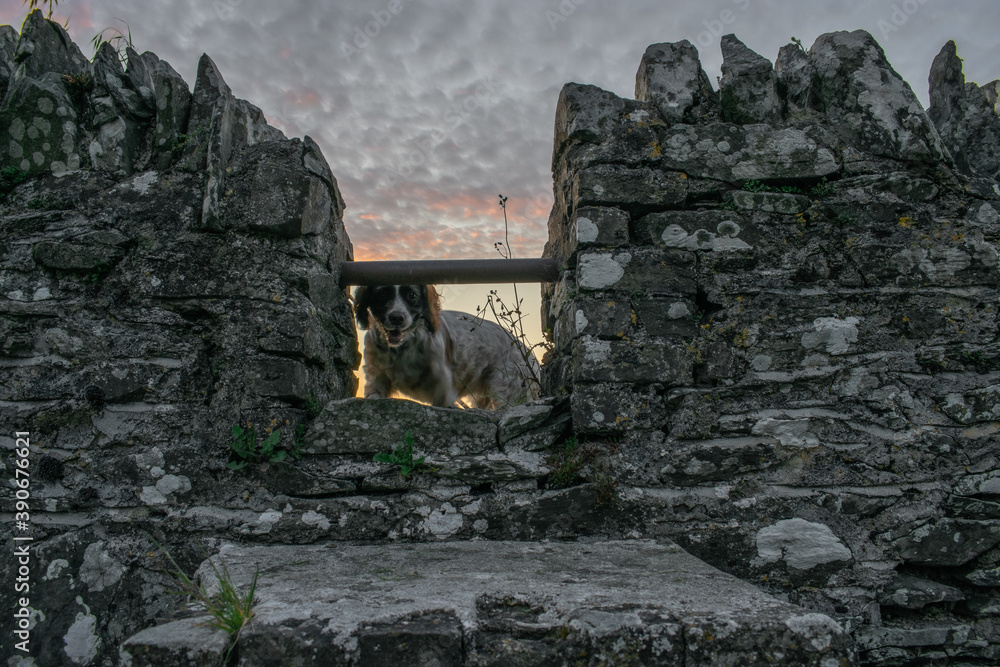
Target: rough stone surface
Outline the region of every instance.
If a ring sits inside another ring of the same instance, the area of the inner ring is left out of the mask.
[[[731,37],[723,38],[724,76],[715,113],[692,48],[657,44],[642,62],[636,102],[591,89],[573,97],[572,118],[600,118],[585,136],[570,137],[558,112],[553,165],[554,195],[546,253],[567,266],[559,283],[543,287],[543,307],[555,347],[544,365],[544,386],[569,396],[573,430],[597,445],[596,459],[583,475],[598,492],[603,474],[615,478],[615,524],[645,536],[666,536],[712,564],[811,610],[831,614],[856,636],[864,663],[889,665],[938,660],[988,664],[1000,655],[1000,635],[994,630],[1000,566],[996,503],[1000,434],[997,303],[1000,188],[992,162],[996,86],[966,84],[953,44],[948,44],[931,69],[932,111],[926,114],[868,33],[823,34],[808,51],[795,44],[782,48],[774,67]],[[606,237],[579,244],[577,221],[599,192],[601,209],[628,214],[628,244]],[[622,177],[650,185],[678,174],[686,176],[683,196],[639,202]],[[667,108],[647,82],[657,78],[676,106]],[[669,75],[649,76],[667,61],[674,63]]]
[[[723,55],[722,72],[720,83],[720,102],[722,119],[734,123],[764,123],[780,120],[780,105],[776,88],[777,80],[771,62],[749,49],[734,34],[723,35],[720,43]]]
[[[571,659],[590,665],[638,662],[645,665],[790,664],[805,665],[854,664],[851,643],[841,627],[825,615],[803,612],[705,564],[669,543],[607,541],[575,544],[503,542],[469,542],[432,545],[267,547],[223,546],[218,556],[239,583],[245,583],[257,564],[266,563],[269,576],[260,578],[255,619],[238,640],[240,664],[384,664],[393,659],[412,664],[471,665],[558,664]],[[136,636],[127,645],[134,652],[144,643]],[[288,641],[290,636],[309,636],[309,643]]]
[[[930,88],[929,92],[931,105],[928,112],[955,161],[957,168],[970,176],[979,176],[995,181],[1000,177],[1000,115],[997,110],[996,85],[981,88],[975,84],[966,82],[955,43],[950,40],[942,49],[934,60],[929,76]]]
[[[828,664],[855,643],[865,664],[996,664],[1000,659],[1000,352],[998,323],[1000,184],[978,166],[959,126],[996,110],[996,84],[966,85],[949,50],[937,66],[935,127],[867,34],[824,34],[811,50],[784,47],[773,70],[778,105],[757,123],[725,115],[750,99],[744,85],[770,81],[769,65],[726,38],[727,99],[711,90],[691,45],[653,45],[639,70],[643,100],[626,100],[591,86],[567,84],[558,100],[553,155],[554,195],[546,252],[564,267],[559,281],[543,287],[544,315],[554,343],[543,370],[548,399],[500,412],[441,410],[405,401],[354,400],[357,341],[339,270],[352,256],[338,185],[314,140],[285,140],[250,103],[234,98],[211,59],[202,58],[193,93],[166,62],[130,50],[125,68],[105,49],[91,65],[54,28],[35,14],[22,37],[0,29],[0,165],[15,175],[0,197],[0,443],[9,472],[15,431],[30,431],[35,610],[35,664],[111,664],[185,640],[185,622],[126,640],[178,611],[161,543],[187,573],[225,544],[241,583],[260,559],[267,623],[241,639],[240,659],[275,665],[294,650],[307,662],[517,664],[557,663]],[[240,459],[252,428],[254,444],[277,440],[281,454]],[[419,466],[404,469],[408,431]],[[445,604],[426,585],[447,580]],[[0,579],[11,580],[13,559],[0,560]],[[5,509],[16,497],[9,484],[0,491]]]

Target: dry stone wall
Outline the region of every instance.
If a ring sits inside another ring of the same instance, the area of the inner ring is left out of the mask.
[[[195,654],[216,662],[227,643],[182,619],[152,628],[176,609],[159,543],[189,572],[219,550],[237,565],[274,557],[288,566],[267,574],[259,626],[244,639],[243,665],[275,655],[307,661],[325,651],[348,664],[373,651],[401,660],[399,637],[458,664],[533,664],[587,654],[592,664],[636,659],[703,663],[752,657],[759,664],[852,664],[855,642],[868,663],[900,664],[913,659],[997,662],[1000,544],[997,307],[997,158],[985,136],[997,136],[995,84],[965,84],[953,44],[935,61],[928,114],[865,33],[823,35],[810,51],[785,47],[774,66],[728,35],[720,91],[714,91],[689,43],[653,45],[640,64],[634,101],[578,83],[567,85],[558,101],[553,162],[556,198],[546,253],[564,264],[563,280],[542,290],[554,349],[543,370],[550,398],[504,411],[448,410],[397,400],[352,399],[359,359],[349,303],[338,283],[340,264],[352,258],[337,182],[312,139],[286,139],[252,104],[234,97],[211,59],[202,56],[193,91],[164,60],[129,50],[126,68],[108,46],[89,62],[61,28],[35,11],[20,33],[0,26],[0,441],[9,470],[16,431],[30,432],[34,614],[36,664],[169,664]],[[445,579],[452,593],[498,569],[494,547],[512,558],[545,561],[508,588],[437,600],[414,573],[439,554],[469,554]],[[687,564],[658,601],[638,610],[616,591],[623,572],[647,577],[646,557],[664,567],[663,554]],[[315,586],[319,572],[354,572],[337,590],[357,601],[377,586],[372,605],[347,616]],[[252,426],[258,446],[275,430],[286,459],[244,462],[232,449]],[[422,465],[404,476],[399,465],[372,460],[409,442]],[[397,569],[429,553],[398,586],[371,562],[381,548]],[[782,600],[781,604],[679,552],[671,543]],[[13,581],[15,561],[0,558],[0,579]],[[320,630],[333,621],[354,629],[332,638]],[[303,567],[296,556],[305,543],[317,566]],[[5,484],[0,491],[5,512],[15,493]]]
[[[344,204],[323,155],[312,139],[290,140],[266,123],[259,109],[234,97],[210,58],[202,56],[193,92],[168,64],[152,54],[129,51],[127,70],[107,44],[90,63],[60,26],[35,11],[18,34],[7,25],[0,29],[0,170],[0,425],[6,471],[10,473],[15,432],[30,432],[32,572],[36,664],[113,664],[119,643],[173,606],[151,536],[170,546],[188,567],[204,558],[195,537],[211,550],[215,537],[253,512],[259,481],[226,468],[233,425],[280,428],[282,446],[291,446],[297,428],[329,400],[355,395],[358,354],[350,306],[338,284],[340,263],[352,257],[342,220]],[[13,509],[14,489],[5,481],[0,492],[4,513]],[[11,615],[2,620],[4,661],[10,655]],[[15,563],[0,557],[4,582],[13,582]],[[14,524],[12,515],[4,514],[5,531]]]
[[[618,483],[619,530],[672,539],[699,557],[790,601],[833,616],[854,633],[863,661],[899,665],[915,659],[990,663],[998,660],[997,603],[1000,515],[994,480],[1000,476],[1000,348],[998,344],[998,134],[995,82],[981,88],[965,81],[954,43],[947,44],[932,65],[927,113],[869,34],[860,32],[823,34],[807,52],[794,44],[781,49],[774,66],[731,35],[724,37],[721,88],[715,92],[688,42],[650,45],[637,69],[635,101],[576,82],[563,87],[556,114],[553,165],[555,199],[546,254],[564,264],[563,280],[543,289],[544,308],[555,346],[544,368],[548,393],[569,396],[574,431],[601,445],[601,462]]]

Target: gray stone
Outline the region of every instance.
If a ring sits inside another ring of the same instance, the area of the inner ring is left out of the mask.
[[[937,521],[920,526],[895,542],[900,558],[907,562],[923,565],[936,566],[954,566],[963,565],[1000,543],[1000,522],[943,518]]]
[[[662,118],[669,124],[680,123],[693,123],[718,116],[718,97],[701,65],[697,49],[687,39],[676,43],[655,44],[648,47],[643,56],[636,75],[635,96],[637,100],[654,103]]]
[[[685,201],[687,194],[686,177],[680,173],[648,169],[635,169],[610,165],[600,165],[581,171],[574,185],[574,199],[577,207],[594,206],[616,206],[627,209],[654,206],[675,206]]]
[[[729,196],[731,202],[737,207],[744,210],[752,210],[789,215],[795,215],[803,212],[812,204],[807,197],[800,195],[771,192],[732,191]]]
[[[343,399],[329,403],[311,425],[305,439],[306,447],[311,453],[343,453],[372,454],[391,451],[403,445],[404,437],[407,432],[411,433],[414,441],[414,455],[439,452],[452,455],[471,454],[484,454],[497,451],[497,426],[491,413],[485,411],[434,407],[403,399]]]
[[[947,161],[948,155],[935,128],[909,86],[904,82],[887,61],[882,49],[869,33],[858,30],[853,32],[838,32],[821,35],[810,49],[810,59],[815,69],[814,86],[818,86],[816,94],[828,101],[824,106],[827,121],[846,139],[859,149],[880,156],[902,160],[925,161]]]
[[[576,382],[654,382],[668,387],[691,385],[693,380],[694,353],[687,345],[655,342],[643,342],[603,341],[585,336],[575,342],[573,354],[578,359],[574,369]]]
[[[129,637],[120,647],[121,664],[131,667],[215,667],[223,662],[229,647],[229,635],[223,630],[209,626],[210,617],[204,616],[179,620],[149,628]]]
[[[152,147],[154,155],[154,163],[157,169],[164,170],[168,168],[175,157],[181,154],[188,139],[198,141],[198,137],[188,137],[185,133],[188,128],[188,117],[191,106],[192,96],[188,85],[170,65],[151,52],[146,52],[136,57],[130,57],[129,62],[130,71],[135,61],[136,72],[145,72],[143,78],[148,77],[153,88],[153,102],[155,113]]]
[[[14,57],[17,64],[15,78],[41,78],[45,75],[49,74],[74,76],[91,71],[90,63],[60,24],[44,18],[41,9],[35,9],[25,19]]]
[[[956,602],[964,600],[966,596],[957,588],[912,575],[899,574],[881,595],[880,604],[908,609],[921,609],[927,606],[944,602]]]
[[[692,176],[728,181],[815,178],[836,174],[841,169],[836,137],[825,127],[810,125],[800,128],[791,127],[775,128],[768,125],[751,125],[741,126],[728,123],[710,123],[697,125],[678,125],[657,129],[661,151],[660,165],[664,168],[682,170]]]
[[[613,94],[594,86],[569,83],[564,86],[557,101],[554,139],[553,162],[564,153],[570,143],[577,142],[599,143],[619,120],[625,108],[625,101]]]
[[[815,70],[809,56],[803,48],[796,44],[789,44],[780,48],[774,67],[776,79],[776,89],[790,121],[798,114],[810,115],[809,111],[813,110],[816,101],[812,98],[813,93],[812,82]]]
[[[77,124],[78,112],[61,74],[51,72],[35,78],[15,78],[0,108],[0,126],[2,134],[0,145],[0,164],[35,175],[47,174],[62,175],[79,170],[86,163],[79,151],[80,129]]]
[[[429,664],[534,664],[542,657],[553,660],[585,653],[610,665],[637,658],[644,664],[775,664],[821,665],[828,661],[854,665],[855,655],[844,629],[825,615],[808,612],[769,597],[752,586],[709,567],[671,544],[614,541],[588,544],[473,542],[430,545],[250,547],[226,545],[220,555],[238,586],[245,586],[257,563],[269,562],[269,575],[258,579],[255,619],[239,636],[240,661],[248,666],[321,660],[326,664],[396,664],[423,656]]]
[[[0,25],[0,100],[1,102],[9,86],[10,82],[15,70],[15,55],[17,43],[19,36],[17,32],[9,25]]]
[[[934,59],[929,76],[930,116],[960,170],[970,175],[981,176],[995,180],[1000,176],[1000,118],[997,113],[995,91],[992,101],[987,91],[965,81],[961,60],[957,55],[957,47],[953,41],[948,41]]]
[[[740,124],[767,123],[779,120],[781,111],[776,89],[776,77],[771,62],[749,49],[733,34],[723,35],[720,43],[723,55],[722,72],[720,83],[720,103],[722,120]]]

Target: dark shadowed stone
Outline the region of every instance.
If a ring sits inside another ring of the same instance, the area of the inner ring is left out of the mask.
[[[49,73],[36,78],[20,78],[14,80],[0,108],[0,164],[25,171],[32,175],[47,174],[61,175],[79,170],[83,161],[78,151],[79,128],[77,124],[78,112],[61,74]]]
[[[581,142],[600,143],[603,137],[609,133],[624,111],[626,102],[614,94],[591,85],[569,83],[564,85],[558,99],[556,110],[553,155],[553,165],[563,153],[571,142]]]
[[[909,534],[895,542],[900,558],[907,562],[932,566],[957,566],[968,562],[993,547],[1000,542],[1000,521],[980,521],[944,518],[917,528]]]
[[[898,574],[891,584],[884,590],[880,599],[880,604],[908,609],[920,609],[930,605],[942,602],[957,602],[965,599],[965,595],[959,589],[917,576],[906,574]]]
[[[992,102],[988,93],[973,83],[966,83],[960,59],[954,41],[948,41],[934,59],[929,76],[930,116],[955,160],[956,166],[965,173],[993,179],[1000,177],[1000,119],[997,115],[995,89]]]
[[[634,169],[612,165],[599,165],[580,172],[575,187],[577,206],[600,205],[617,205],[623,208],[651,206],[677,205],[685,201],[687,194],[687,179],[684,174],[650,169]]]
[[[607,207],[581,207],[576,210],[575,221],[577,247],[600,246],[621,246],[627,244],[629,239],[628,228],[629,217],[627,213],[619,209]]]
[[[15,77],[37,78],[49,73],[75,75],[84,72],[90,72],[90,63],[62,26],[53,21],[45,19],[41,10],[37,9],[30,13],[24,22],[16,50],[15,59],[17,66]]]
[[[433,665],[444,667],[461,667],[464,663],[462,622],[452,613],[430,612],[406,617],[395,622],[377,623],[362,626],[358,631],[358,646],[359,664],[375,667],[397,667],[402,664]]]
[[[722,36],[721,43],[723,62],[721,66],[722,75],[720,83],[720,106],[723,120],[740,124],[763,123],[773,122],[780,119],[780,106],[776,91],[776,77],[770,61],[749,49],[732,34]]]
[[[415,454],[439,452],[454,454],[479,454],[497,450],[497,427],[492,414],[485,411],[434,407],[407,400],[406,399],[347,399],[331,401],[313,422],[305,437],[306,449],[313,454],[330,453],[371,454],[390,451],[404,444],[404,436],[408,432],[412,433]]]
[[[857,148],[877,156],[904,160],[931,161],[948,160],[947,153],[936,130],[910,87],[889,64],[882,49],[870,34],[862,30],[851,32],[838,32],[821,35],[810,49],[810,58],[815,70],[814,84],[821,99],[827,120],[840,134]]]
[[[116,49],[106,42],[101,45],[94,62],[94,84],[91,99],[94,110],[93,125],[96,129],[96,136],[88,148],[93,167],[115,174],[127,176],[133,172],[134,163],[140,149],[144,131],[136,121],[150,118],[153,113],[152,105],[138,93],[124,73]]]
[[[190,138],[184,134],[187,129],[192,97],[189,87],[179,74],[165,61],[161,60],[151,52],[145,52],[136,60],[142,62],[141,69],[147,73],[153,87],[155,117],[152,140],[154,166],[161,171],[167,169],[175,156],[181,153],[184,143],[189,140],[197,141],[197,138]],[[130,70],[133,64],[130,58]],[[137,64],[137,72],[141,67]]]
[[[749,211],[759,211],[789,215],[795,215],[808,209],[811,203],[806,196],[785,193],[767,192],[732,191],[728,198],[737,208]]]
[[[980,87],[986,96],[989,103],[995,115],[1000,116],[1000,79],[991,82]]]
[[[718,111],[718,97],[701,65],[697,49],[687,39],[676,43],[665,43],[650,45],[644,53],[636,75],[635,97],[637,101],[653,102],[663,119],[670,124],[682,122],[693,123],[716,115]]]
[[[245,101],[234,97],[214,62],[204,53],[200,59],[187,130],[187,140],[181,162],[183,168],[192,170],[205,169],[207,176],[200,223],[207,228],[217,228],[222,194],[225,189],[225,172],[235,147],[286,139],[280,131],[268,125],[260,109]]]
[[[1,102],[8,88],[15,69],[15,57],[16,47],[19,36],[17,32],[9,25],[0,25],[0,100]]]
[[[807,53],[799,46],[795,44],[789,44],[780,48],[774,67],[776,78],[777,91],[786,111],[790,115],[807,110],[814,109],[816,105],[812,97],[812,81],[815,69]]]
[[[684,345],[657,342],[605,341],[585,337],[575,342],[574,355],[578,359],[574,369],[576,382],[657,382],[669,387],[689,385],[693,382],[694,355],[691,349]]]

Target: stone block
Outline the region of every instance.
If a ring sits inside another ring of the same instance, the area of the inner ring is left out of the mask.
[[[439,452],[451,455],[484,454],[498,451],[497,427],[493,413],[481,410],[464,410],[434,407],[403,399],[349,399],[331,401],[312,423],[305,437],[306,448],[310,453],[367,454],[389,452],[403,444],[406,432],[412,433],[415,454]]]
[[[661,117],[668,123],[693,123],[718,114],[718,97],[701,65],[697,49],[687,39],[676,43],[665,43],[650,45],[644,53],[636,75],[635,98],[640,101],[652,102],[659,111]]]
[[[720,44],[723,56],[722,75],[720,82],[720,103],[722,120],[743,124],[772,122],[780,120],[780,103],[777,95],[775,74],[771,62],[749,49],[735,35],[729,34],[722,37]]]
[[[618,253],[588,251],[579,255],[577,267],[577,284],[582,291],[612,290],[629,293],[635,292],[647,295],[695,295],[696,285],[693,273],[694,256],[687,251],[640,248]]]
[[[651,390],[635,392],[631,383],[620,383],[582,384],[575,386],[571,395],[571,410],[573,417],[573,427],[576,432],[605,432],[624,431],[630,429],[655,429],[665,420],[665,400]]]
[[[573,344],[575,382],[629,382],[656,383],[665,386],[689,386],[693,383],[694,349],[686,345],[647,341],[606,341],[584,336]]]
[[[626,209],[647,209],[651,207],[674,207],[683,203],[687,196],[687,177],[681,172],[667,172],[654,169],[621,167],[616,165],[599,165],[579,171],[573,185],[573,199],[577,207],[594,206],[615,206]]]
[[[963,565],[1000,543],[1000,521],[983,521],[943,518],[932,523],[928,523],[913,530],[907,535],[894,542],[900,558],[907,562],[921,565],[951,567]]]
[[[128,638],[120,647],[120,655],[130,667],[214,667],[224,662],[229,646],[229,636],[226,631],[209,626],[210,617],[204,616],[179,620],[148,628]]]
[[[633,224],[635,238],[638,243],[657,245],[692,251],[720,251],[747,250],[752,247],[748,240],[752,240],[753,234],[745,234],[744,227],[748,224],[742,214],[730,211],[721,210],[717,211],[669,211],[652,213],[641,218]]]
[[[741,209],[749,211],[758,211],[770,213],[777,213],[787,215],[794,215],[804,212],[810,207],[811,203],[807,197],[800,195],[770,192],[731,191],[727,198],[732,204]]]

